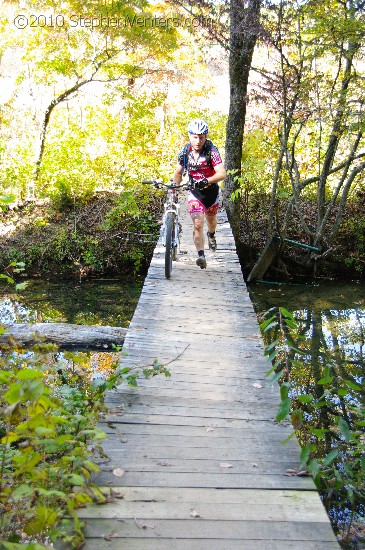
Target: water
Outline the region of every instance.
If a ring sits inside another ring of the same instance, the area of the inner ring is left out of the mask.
[[[11,285],[4,286],[0,289],[0,323],[9,324],[20,322],[26,323],[37,322],[53,322],[72,323],[86,325],[103,325],[128,327],[138,301],[143,283],[142,279],[100,279],[79,283],[62,281],[58,283],[38,280],[31,280],[26,288],[17,294]],[[92,352],[75,353],[82,368],[83,376],[94,379],[107,377],[112,373],[120,357],[120,352]],[[51,361],[64,362],[70,369],[74,368],[74,358],[65,359],[65,353],[52,354]]]
[[[310,445],[315,460],[319,463],[331,453],[337,455],[328,465],[320,467],[321,477],[319,484],[320,492],[336,533],[343,548],[365,548],[365,518],[364,514],[365,490],[365,356],[365,284],[357,282],[330,282],[319,284],[288,285],[259,283],[248,288],[259,318],[271,308],[277,324],[264,335],[266,345],[278,338],[279,345],[284,342],[289,343],[278,356],[285,360],[285,375],[291,386],[289,393],[298,424],[296,434],[302,446]],[[298,329],[291,331],[283,316],[277,310],[284,307],[292,315]],[[295,352],[295,348],[302,349],[301,354]],[[298,400],[304,398],[308,403]]]
[[[0,322],[6,323],[19,322],[61,322],[88,325],[105,325],[127,327],[132,317],[141,292],[143,280],[120,279],[99,279],[81,283],[69,282],[46,282],[38,280],[30,281],[25,290],[16,294],[10,286],[1,290],[3,298],[0,302]]]

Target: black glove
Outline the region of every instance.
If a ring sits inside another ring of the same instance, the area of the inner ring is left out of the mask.
[[[207,178],[203,178],[203,179],[199,181],[195,181],[195,188],[199,190],[201,190],[205,187],[209,185]]]

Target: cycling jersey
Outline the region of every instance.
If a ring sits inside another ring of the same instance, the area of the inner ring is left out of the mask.
[[[197,160],[194,159],[192,152],[191,147],[187,157],[187,169],[189,176],[189,180],[193,179],[199,181],[205,178],[209,178],[215,174],[215,171],[213,167],[222,163],[222,159],[216,146],[212,145],[211,150],[211,166],[208,164],[206,156],[204,152],[204,146],[201,151]],[[216,203],[219,192],[219,187],[217,183],[215,183],[201,190],[193,189],[191,192],[204,206],[208,208]],[[184,149],[182,149],[178,156],[178,161],[181,166],[184,166]]]

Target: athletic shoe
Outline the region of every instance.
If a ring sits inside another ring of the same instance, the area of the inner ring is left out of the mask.
[[[215,236],[210,236],[209,232],[208,230],[207,234],[209,249],[215,252],[217,247],[217,244]]]
[[[196,263],[201,269],[205,269],[207,265],[206,259],[205,256],[199,256],[196,261]]]

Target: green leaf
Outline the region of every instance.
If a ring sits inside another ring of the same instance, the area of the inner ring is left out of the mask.
[[[7,280],[8,283],[13,284],[14,284],[15,280],[10,277],[3,274],[0,274],[0,279],[4,279]]]
[[[42,380],[38,379],[33,379],[25,381],[22,387],[22,401],[28,401],[34,402],[41,397],[45,390],[45,386]]]
[[[288,343],[288,347],[292,350],[296,352],[298,354],[302,355],[306,355],[307,353],[307,351],[306,350],[302,350],[295,345],[289,342]],[[300,365],[300,363],[297,364]]]
[[[330,374],[330,367],[331,366],[327,365],[325,367],[325,372],[324,377],[321,378],[317,383],[321,385],[329,384],[332,382],[333,378]]]
[[[16,383],[15,383],[10,386],[10,387],[8,391],[4,394],[4,398],[7,403],[12,404],[19,402],[20,396],[20,392],[21,388],[20,384]]]
[[[363,391],[363,388],[349,380],[345,380],[345,384],[350,388],[356,391]]]
[[[312,395],[308,395],[304,394],[297,396],[297,398],[296,398],[299,402],[307,404],[307,403],[311,403],[313,400],[314,399]]]
[[[341,432],[346,442],[349,442],[351,438],[351,435],[350,428],[347,422],[342,418],[340,418],[338,422],[338,425]]]
[[[21,436],[20,435],[13,432],[9,432],[8,434],[1,439],[0,440],[1,443],[6,445],[10,445],[10,444],[15,442],[19,440]]]
[[[269,355],[268,359],[271,363],[275,358],[278,354],[279,354],[281,350],[279,349],[275,349],[277,350],[273,350],[275,351]]]
[[[260,328],[263,332],[264,331],[266,327],[276,319],[276,315],[274,315],[267,319],[261,323],[260,324]],[[276,325],[278,324],[276,321]]]
[[[288,437],[284,440],[281,442],[279,443],[282,445],[286,444],[286,443],[294,437],[295,437],[295,431],[292,431]]]
[[[320,385],[327,385],[331,383],[333,379],[333,377],[331,376],[326,376],[317,381],[317,384]]]
[[[53,498],[58,498],[65,499],[67,498],[67,494],[61,491],[55,490],[47,490],[42,488],[38,488],[37,490],[40,495]]]
[[[3,384],[7,384],[9,381],[11,377],[11,373],[4,371],[0,371],[0,383]]]
[[[72,474],[68,476],[69,482],[75,485],[85,485],[85,479],[80,475],[76,474]]]
[[[308,469],[311,475],[315,478],[318,474],[320,470],[320,465],[317,460],[313,459],[308,464]]]
[[[11,498],[14,500],[18,500],[23,498],[27,498],[33,495],[35,490],[34,488],[29,486],[29,485],[22,484],[17,487],[11,494]]]
[[[284,400],[288,398],[289,391],[291,387],[291,386],[290,382],[283,382],[280,387],[280,391],[281,399]]]
[[[263,332],[267,332],[272,328],[278,325],[278,322],[276,321],[274,321],[270,323],[263,329],[262,328]]]
[[[20,291],[25,289],[28,285],[29,283],[26,281],[24,281],[24,282],[16,284],[15,289],[16,291]]]
[[[292,313],[288,311],[285,307],[280,307],[281,314],[286,318],[291,320],[294,321],[294,319]]]
[[[291,403],[290,399],[287,398],[283,400],[282,401],[280,405],[276,418],[276,422],[280,422],[286,418],[288,416],[290,408]]]
[[[40,533],[44,531],[53,525],[58,519],[58,515],[56,511],[50,508],[40,505],[36,506],[36,517],[31,519],[24,527],[24,532],[29,535],[34,535]]]
[[[277,339],[275,340],[268,345],[265,349],[265,353],[267,356],[267,352],[271,351],[271,349],[273,349],[277,344],[279,340]]]
[[[300,454],[300,462],[301,468],[305,467],[308,463],[310,456],[311,450],[310,452],[310,448],[307,444],[307,446],[303,447]]]
[[[15,195],[8,195],[6,196],[1,196],[0,198],[0,202],[6,204],[7,204],[11,203],[15,201]]]
[[[39,426],[35,428],[35,432],[38,437],[45,437],[43,436],[49,437],[53,436],[55,433],[55,432],[54,428],[47,427],[41,426]]]
[[[338,455],[339,454],[338,450],[333,450],[325,456],[323,460],[323,464],[326,466],[330,464]]]
[[[43,378],[43,374],[41,371],[28,368],[25,368],[17,373],[17,378],[22,381],[38,378]]]

